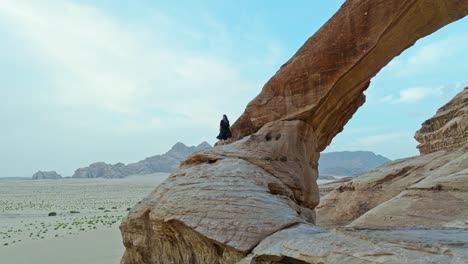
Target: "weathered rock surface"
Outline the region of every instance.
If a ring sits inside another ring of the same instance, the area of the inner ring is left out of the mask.
[[[440,135],[434,139],[438,144],[431,144],[431,136],[425,136],[430,139],[423,144],[430,146],[450,146],[449,150],[441,150],[424,155],[391,162],[377,168],[369,173],[338,185],[334,189],[321,199],[321,204],[317,207],[318,219],[318,224],[323,226],[352,225],[422,226],[447,227],[459,227],[468,228],[468,140],[459,141],[460,135],[468,135],[468,126],[462,122],[468,121],[468,89],[466,88],[447,104],[440,108],[434,117],[423,123],[421,129],[416,133],[416,137],[422,137],[421,131],[427,131],[430,123],[432,128],[438,127],[445,132],[433,132]],[[456,132],[449,132],[450,128]],[[445,113],[456,113],[449,115]]]
[[[233,143],[197,153],[188,158],[174,174],[139,204],[132,209],[127,219],[121,226],[126,251],[123,259],[123,263],[232,263],[244,256],[249,252],[261,241],[276,231],[298,223],[314,223],[314,213],[312,209],[317,205],[319,200],[316,182],[317,171],[311,171],[310,162],[317,162],[318,156],[311,152],[315,143],[309,133],[313,133],[303,121],[278,121],[265,126],[254,135]]]
[[[188,158],[168,180],[132,209],[121,227],[125,251],[121,263],[235,263],[241,261],[247,263],[319,263],[322,256],[325,262],[343,263],[356,261],[356,256],[369,262],[401,263],[400,259],[416,262],[420,259],[444,263],[466,255],[466,242],[450,239],[446,248],[428,240],[429,246],[420,246],[414,237],[406,243],[398,244],[391,242],[370,242],[360,237],[360,233],[331,233],[322,240],[316,234],[314,209],[320,200],[316,182],[319,154],[341,130],[364,100],[363,92],[374,75],[393,58],[420,38],[451,22],[463,17],[468,13],[468,1],[462,0],[348,0],[334,16],[273,76],[260,93],[247,107],[245,112],[233,126],[233,133],[239,141],[194,154]],[[381,234],[368,232],[369,240],[378,240]],[[373,245],[386,248],[377,251]],[[271,247],[275,247],[276,251],[267,251]],[[428,253],[431,247],[437,249]],[[268,254],[266,261],[261,260]]]
[[[426,154],[442,150],[453,150],[468,142],[468,87],[467,87],[454,98],[438,110],[435,116],[423,123],[421,129],[416,132],[415,138],[419,143],[418,148],[421,154]]]
[[[391,162],[379,167],[371,172],[334,187],[335,189],[321,198],[321,202],[317,209],[317,223],[322,226],[357,225],[384,225],[407,226],[460,226],[468,228],[468,221],[464,224],[456,222],[464,218],[468,220],[468,162],[468,146],[452,152],[441,151],[425,155]]]
[[[212,147],[207,142],[203,142],[197,146],[193,146],[189,147],[179,142],[174,145],[169,151],[164,154],[152,156],[138,162],[126,165],[122,163],[110,164],[99,162],[94,163],[87,167],[77,169],[72,177],[75,178],[122,178],[131,175],[136,175],[149,174],[159,172],[165,172],[169,173],[175,171],[182,161],[190,155],[195,152],[210,148]]]
[[[47,179],[58,179],[63,177],[55,171],[38,171],[32,175],[32,179],[34,180]]]
[[[345,228],[328,231],[316,226],[301,224],[278,232],[262,241],[249,256],[238,263],[244,264],[317,263],[346,263],[350,264],[373,263],[464,263],[468,258],[468,231],[464,229],[392,228],[385,227],[373,228]]]
[[[330,192],[334,191],[336,188],[346,182],[350,181],[355,177],[346,177],[338,179],[337,179],[331,182],[326,183],[322,184],[319,185],[319,192],[321,198]],[[319,178],[320,180],[320,177]]]
[[[367,151],[343,151],[339,152],[335,152],[321,153],[319,161],[319,174],[321,175],[352,176],[356,176],[368,172],[378,166],[390,161],[391,160],[383,156],[374,154],[373,152]]]

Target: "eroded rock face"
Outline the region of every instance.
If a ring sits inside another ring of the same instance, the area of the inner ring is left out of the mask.
[[[468,165],[468,140],[463,139],[467,134],[468,106],[468,88],[465,88],[448,103],[439,109],[434,116],[422,124],[422,128],[417,132],[415,137],[424,142],[420,145],[420,149],[433,150],[437,147],[443,149],[428,154],[391,162],[385,164],[367,174],[338,185],[321,199],[321,203],[317,208],[318,224],[322,226],[359,225],[367,226],[371,225],[380,226],[412,226],[457,227],[468,228]]]
[[[442,151],[436,152],[426,155],[390,162],[366,174],[334,187],[335,189],[321,198],[321,202],[317,209],[317,224],[323,226],[361,225],[392,226],[406,226],[459,227],[468,228],[468,221],[461,221],[468,218],[468,160],[468,145],[455,151],[450,152]]]
[[[184,162],[180,168],[143,201],[132,209],[127,219],[121,226],[126,252],[123,259],[123,263],[233,263],[243,257],[265,238],[277,231],[298,223],[315,223],[315,217],[313,209],[319,202],[318,189],[316,182],[317,170],[313,170],[311,164],[317,165],[318,155],[312,151],[316,146],[314,133],[304,121],[276,121],[265,126],[255,134],[236,142],[192,155]]]
[[[416,228],[346,228],[329,231],[316,226],[300,224],[285,230],[282,230],[262,241],[249,256],[241,260],[240,264],[272,264],[291,263],[295,264],[316,263],[346,263],[350,264],[373,263],[465,263],[468,253],[466,246],[468,242],[468,233],[466,229],[438,229]]]
[[[323,259],[328,262],[345,263],[351,260],[350,252],[357,259],[377,262],[386,261],[398,263],[390,254],[416,259],[428,255],[424,247],[419,251],[406,249],[417,244],[397,246],[384,244],[389,248],[381,251],[366,248],[376,244],[366,242],[351,233],[343,235],[333,233],[325,235],[301,236],[290,245],[284,246],[282,242],[289,243],[288,232],[309,234],[308,230],[316,231],[314,209],[320,201],[316,182],[319,153],[327,146],[365,100],[363,93],[372,77],[393,58],[420,38],[433,32],[443,26],[468,14],[468,0],[348,0],[336,14],[270,79],[261,92],[247,107],[245,112],[232,127],[236,142],[192,155],[157,189],[132,209],[121,228],[126,250],[121,263],[237,263],[319,263]],[[274,246],[278,250],[265,252],[265,244]],[[442,255],[434,259],[442,261],[450,259]],[[294,247],[301,247],[293,255]],[[446,254],[441,250],[433,254]]]
[[[419,143],[418,148],[421,154],[426,154],[442,150],[453,150],[468,142],[468,86],[464,90],[437,111],[436,115],[423,123],[421,129],[416,132],[415,138]]]

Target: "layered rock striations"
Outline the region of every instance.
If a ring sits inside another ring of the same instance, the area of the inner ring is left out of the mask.
[[[313,226],[316,221],[314,208],[319,204],[319,191],[316,183],[319,154],[341,130],[364,100],[363,92],[374,75],[393,58],[420,38],[433,32],[443,26],[468,14],[468,2],[463,0],[394,0],[348,0],[334,16],[270,79],[261,92],[247,107],[244,113],[233,126],[236,142],[193,154],[162,184],[132,209],[121,227],[125,251],[121,263],[319,263],[323,262],[346,263],[378,262],[393,263],[417,263],[425,260],[443,263],[465,258],[467,243],[463,239],[444,241],[424,239],[419,233],[438,235],[437,230],[380,229],[359,231],[355,229],[329,231]],[[386,231],[406,234],[406,242],[399,244],[384,235]],[[456,229],[453,233],[467,235],[465,229]]]
[[[436,115],[423,123],[421,129],[416,132],[415,138],[419,143],[418,148],[421,154],[426,154],[442,150],[453,150],[468,142],[468,87],[467,87],[453,99],[437,111]]]
[[[467,191],[468,185],[468,145],[457,150],[449,152],[441,151],[421,156],[394,161],[381,166],[369,173],[350,180],[337,186],[321,199],[321,203],[317,208],[317,223],[322,226],[363,225],[404,226],[443,226],[448,227],[455,226],[468,228],[468,222],[461,219],[468,219],[468,195]]]
[[[181,164],[183,165],[152,193],[132,209],[127,219],[121,226],[126,251],[123,259],[123,263],[233,263],[247,254],[262,240],[277,231],[299,223],[314,223],[315,219],[313,209],[319,202],[317,186],[315,182],[318,173],[309,166],[312,159],[317,163],[318,155],[311,151],[315,147],[307,124],[301,121],[277,121],[265,126],[253,136],[245,138],[236,142],[194,154]]]
[[[459,140],[468,134],[468,127],[465,122],[468,118],[468,88],[465,88],[453,99],[437,111],[436,115],[423,123],[421,129],[417,131],[415,137],[424,140],[425,150],[432,149],[430,153],[423,155],[395,161],[386,164],[365,175],[355,178],[338,186],[322,198],[321,203],[317,208],[318,224],[324,226],[352,225],[401,226],[452,227],[468,228],[468,140]],[[440,146],[438,151],[431,146]],[[435,140],[435,144],[431,144],[431,139]]]
[[[397,264],[406,263],[465,263],[468,256],[466,246],[468,242],[468,232],[457,229],[398,228],[381,227],[367,228],[350,227],[331,230],[326,230],[316,226],[300,224],[280,231],[265,239],[245,258],[241,260],[239,264],[270,264],[343,263],[351,264],[374,263],[393,263]]]
[[[47,179],[59,179],[63,177],[55,171],[38,171],[32,175],[32,179],[34,180]]]
[[[87,167],[77,169],[72,177],[75,178],[122,178],[131,175],[138,175],[155,173],[160,172],[164,172],[169,173],[175,171],[180,164],[180,162],[195,152],[207,149],[212,147],[207,142],[203,142],[197,146],[191,146],[189,147],[179,142],[174,145],[169,151],[164,154],[152,156],[138,162],[126,165],[123,163],[109,164],[102,162],[93,163]]]

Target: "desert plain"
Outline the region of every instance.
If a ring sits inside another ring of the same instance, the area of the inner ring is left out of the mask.
[[[122,220],[127,214],[129,209],[152,191],[170,174],[164,173],[133,176],[121,179],[69,179],[47,180],[0,180],[0,264],[46,264],[63,263],[112,264],[119,263],[124,250],[120,236],[119,226]]]

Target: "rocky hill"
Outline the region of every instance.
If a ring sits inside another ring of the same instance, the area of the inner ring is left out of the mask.
[[[55,171],[38,171],[32,175],[32,179],[34,180],[47,179],[59,179],[63,177]]]
[[[174,145],[169,151],[161,155],[156,155],[137,162],[126,165],[122,163],[110,164],[102,162],[97,162],[92,164],[87,167],[77,169],[71,178],[122,178],[131,175],[149,174],[159,172],[172,172],[179,166],[180,162],[186,158],[191,154],[211,147],[206,141],[196,146],[189,147],[179,142]]]
[[[345,151],[341,152],[335,152],[321,153],[320,158],[318,164],[319,171],[319,175],[355,176],[368,172],[378,166],[390,161],[391,160],[383,156],[374,154],[373,152],[367,151]]]
[[[317,184],[319,155],[365,101],[364,91],[381,68],[419,39],[468,14],[468,1],[455,0],[347,0],[332,18],[319,29],[275,74],[265,85],[260,93],[247,106],[244,112],[232,127],[233,137],[232,143],[195,153],[188,157],[172,175],[145,198],[134,206],[120,226],[125,250],[121,263],[126,264],[175,263],[240,263],[244,264],[317,263],[464,263],[468,257],[468,228],[465,227],[468,207],[467,142],[447,138],[442,145],[451,147],[427,154],[422,161],[396,162],[401,169],[394,172],[382,170],[379,180],[365,182],[359,186],[345,182],[322,199],[329,199],[329,212],[348,209],[344,205],[350,202],[354,211],[362,213],[352,226],[328,229],[317,226],[316,221],[324,214],[315,208],[321,203]],[[441,128],[457,129],[457,133],[442,133],[442,135],[466,135],[466,118],[440,119]],[[347,194],[334,200],[328,197],[340,193]],[[459,110],[461,115],[466,115],[464,102]],[[333,202],[344,206],[332,208]]]

